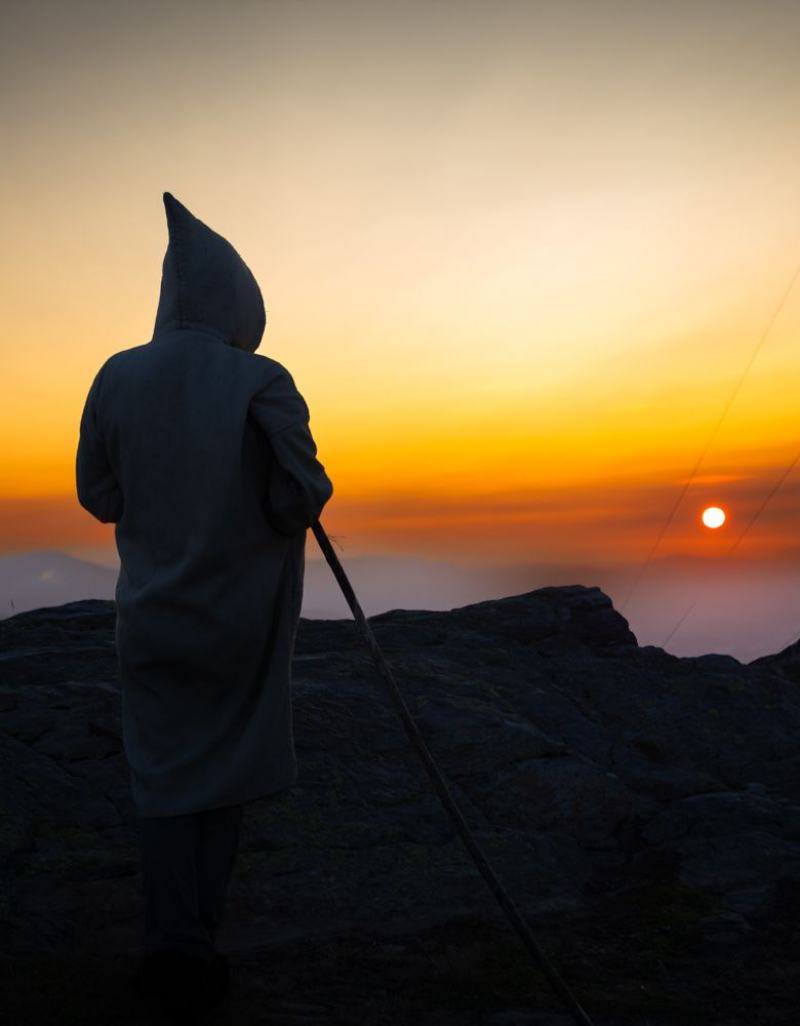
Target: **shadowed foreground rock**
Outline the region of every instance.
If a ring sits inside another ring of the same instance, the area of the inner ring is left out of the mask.
[[[442,613],[394,611],[370,619],[408,704],[459,806],[497,873],[559,969],[597,1024],[786,1024],[796,1021],[800,974],[793,952],[800,940],[800,645],[744,666],[728,655],[678,659],[655,647],[642,648],[599,588],[555,587]],[[247,806],[244,837],[221,943],[231,954],[235,994],[212,1021],[222,1023],[505,1024],[568,1023],[462,845],[348,621],[301,621],[294,670],[295,739],[301,775],[294,789]],[[113,602],[87,601],[24,613],[0,623],[0,838],[4,1019],[15,1024],[155,1022],[130,1000],[126,980],[141,950],[142,915],[135,815],[120,738]]]

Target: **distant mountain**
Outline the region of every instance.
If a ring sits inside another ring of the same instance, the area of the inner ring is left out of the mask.
[[[0,557],[0,619],[23,611],[57,605],[86,598],[113,599],[118,572],[56,551],[34,551]]]

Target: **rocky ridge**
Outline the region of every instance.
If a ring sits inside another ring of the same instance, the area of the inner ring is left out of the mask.
[[[800,973],[790,956],[800,905],[800,644],[747,665],[722,654],[683,659],[637,643],[627,623],[598,588],[555,587],[444,612],[391,611],[370,620],[446,784],[501,880],[597,1024],[793,1023]],[[239,995],[219,1022],[454,1023],[567,1023],[465,850],[399,722],[350,621],[303,621],[295,654],[293,694],[299,780],[293,789],[247,806],[244,836],[223,940],[240,978]],[[86,601],[23,613],[0,622],[0,943],[14,986],[18,1022],[144,1022],[135,1006],[117,1007],[126,969],[140,950],[142,911],[137,855],[137,824],[121,745],[113,602]],[[97,964],[106,965],[106,988],[96,986]]]

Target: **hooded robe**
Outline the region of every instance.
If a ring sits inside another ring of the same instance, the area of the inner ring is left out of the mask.
[[[123,742],[135,805],[142,816],[180,815],[245,802],[288,788],[297,778],[291,707],[291,660],[302,598],[305,533],[333,493],[309,429],[309,412],[288,371],[276,361],[255,353],[267,322],[259,285],[235,249],[168,193],[163,194],[170,239],[164,260],[159,304],[152,341],[111,355],[95,376],[83,410],[76,461],[77,495],[82,506],[101,522],[113,522],[121,566],[116,589],[116,639],[120,681]]]

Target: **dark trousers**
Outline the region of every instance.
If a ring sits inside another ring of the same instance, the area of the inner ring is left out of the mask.
[[[215,941],[236,859],[240,836],[242,805],[233,806],[173,817],[140,817],[140,845],[145,907],[145,952],[149,954],[162,949],[176,949],[210,959],[215,951]]]

